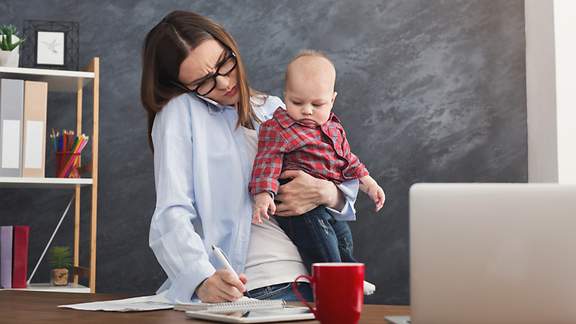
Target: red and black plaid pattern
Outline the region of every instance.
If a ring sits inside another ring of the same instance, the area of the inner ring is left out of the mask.
[[[283,170],[302,170],[315,177],[339,183],[346,180],[355,179],[368,175],[367,169],[350,150],[349,144],[346,138],[346,134],[339,119],[332,113],[326,123],[318,127],[311,127],[300,124],[291,118],[284,109],[278,108],[275,112],[273,118],[263,123],[260,127],[258,145],[258,152],[254,162],[251,181],[249,185],[250,194],[254,195],[263,192],[277,193],[279,176]]]

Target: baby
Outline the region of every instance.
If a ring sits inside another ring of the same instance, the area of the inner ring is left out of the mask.
[[[385,199],[384,191],[369,174],[366,168],[350,150],[344,129],[339,120],[331,111],[337,94],[334,90],[336,75],[335,66],[324,54],[314,51],[303,51],[290,62],[287,68],[285,79],[285,97],[286,109],[278,108],[271,119],[262,124],[259,131],[258,152],[255,159],[249,189],[254,198],[253,223],[262,223],[262,219],[274,214],[276,209],[274,198],[279,186],[278,176],[285,170],[302,170],[315,177],[331,181],[337,184],[347,180],[358,179],[362,190],[376,203],[376,212],[383,207]],[[302,215],[290,217],[276,217],[277,222],[297,247],[308,270],[313,262],[355,262],[352,253],[352,237],[347,222],[335,220],[324,206],[320,206]]]

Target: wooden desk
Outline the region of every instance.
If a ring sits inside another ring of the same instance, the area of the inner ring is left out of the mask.
[[[156,323],[184,324],[203,323],[209,323],[202,321],[193,321],[186,318],[184,313],[170,310],[166,311],[140,312],[126,313],[81,311],[57,308],[58,305],[125,298],[130,297],[125,295],[95,294],[90,295],[84,294],[57,293],[7,291],[0,291],[0,323],[82,323],[107,324],[124,323],[128,324],[133,323],[141,324]],[[405,306],[365,305],[360,323],[385,323],[384,316],[393,315],[409,315],[409,307]],[[305,321],[289,323],[305,323],[310,324],[319,322],[313,321]]]

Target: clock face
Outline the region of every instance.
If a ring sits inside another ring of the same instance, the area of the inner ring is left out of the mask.
[[[37,57],[36,61],[37,64],[56,65],[64,65],[64,48],[65,34],[62,32],[49,32],[37,31]]]

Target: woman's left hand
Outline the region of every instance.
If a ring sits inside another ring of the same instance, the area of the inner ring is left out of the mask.
[[[280,202],[277,206],[276,211],[276,215],[281,216],[292,216],[304,214],[320,205],[326,205],[327,207],[342,208],[344,199],[343,195],[333,183],[329,181],[316,178],[303,171],[297,170],[287,170],[280,175],[280,179],[293,179],[289,182],[280,186],[275,199]]]

